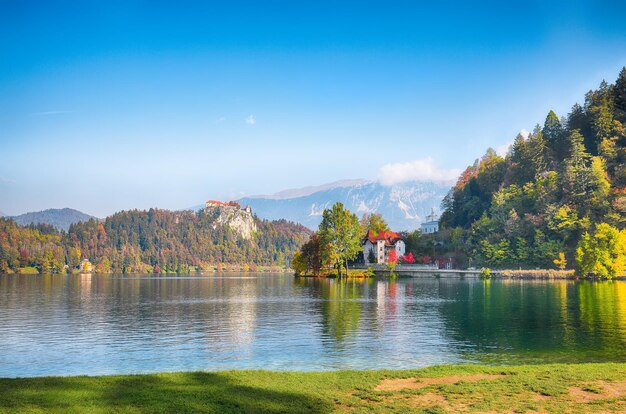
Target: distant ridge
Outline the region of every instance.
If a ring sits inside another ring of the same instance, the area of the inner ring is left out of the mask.
[[[51,225],[60,230],[68,231],[71,224],[98,218],[76,210],[68,208],[61,209],[48,209],[37,212],[32,212],[10,217],[12,219],[18,224],[24,226],[32,224],[40,224],[42,223]]]
[[[288,190],[277,193],[272,196],[257,196],[244,198],[237,200],[241,205],[250,205],[254,214],[261,218],[271,220],[284,219],[302,224],[310,229],[315,229],[321,221],[323,209],[330,208],[335,202],[341,202],[360,217],[365,213],[380,213],[394,231],[411,231],[419,228],[421,223],[426,221],[426,217],[433,209],[437,215],[442,201],[449,190],[448,185],[432,181],[410,181],[387,186],[374,181],[358,180],[346,180],[315,187],[307,187],[297,190]]]
[[[365,213],[380,213],[393,230],[398,231],[418,229],[433,209],[438,216],[442,200],[450,190],[450,185],[435,181],[409,181],[386,186],[379,182],[362,179],[351,179],[315,186],[284,190],[271,195],[256,195],[235,200],[243,206],[250,205],[253,213],[262,219],[273,220],[283,219],[304,225],[310,229],[316,229],[321,221],[323,210],[331,207],[334,203],[339,201],[360,217]],[[186,209],[196,211],[202,209],[204,205],[198,205]]]
[[[326,191],[338,188],[356,187],[362,185],[371,184],[372,181],[361,179],[346,179],[316,186],[309,186],[301,188],[291,189],[284,190],[270,195],[259,195],[251,196],[248,198],[259,199],[257,198],[265,199],[282,200],[308,196],[315,193]]]

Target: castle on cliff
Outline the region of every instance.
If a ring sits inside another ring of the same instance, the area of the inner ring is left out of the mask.
[[[227,207],[233,208],[238,210],[242,210],[250,214],[252,213],[251,208],[248,204],[243,210],[241,207],[240,203],[233,201],[224,202],[215,200],[208,200],[205,204],[205,209],[208,209],[212,207]]]
[[[214,228],[219,225],[229,227],[245,240],[249,240],[257,230],[257,227],[249,205],[242,209],[240,204],[234,201],[225,202],[214,200],[208,200],[205,204],[205,211],[214,216]]]

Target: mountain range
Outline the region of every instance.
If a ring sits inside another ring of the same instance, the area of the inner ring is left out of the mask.
[[[68,231],[71,224],[84,221],[87,221],[92,218],[97,219],[97,218],[74,209],[66,208],[61,209],[49,209],[37,212],[32,212],[10,217],[12,219],[18,224],[24,226],[32,224],[40,224],[42,223],[51,225],[60,230]]]
[[[287,219],[315,230],[321,221],[323,211],[339,201],[347,208],[361,217],[364,213],[380,213],[391,228],[397,231],[405,230],[410,231],[417,229],[421,223],[427,220],[427,216],[433,212],[438,216],[442,199],[449,191],[451,185],[434,181],[414,181],[385,186],[379,182],[360,179],[343,180],[317,186],[309,186],[301,188],[284,190],[274,194],[245,197],[237,200],[242,206],[250,205],[253,211],[259,218],[271,220]],[[17,224],[24,225],[45,223],[67,232],[71,224],[97,218],[74,209],[64,208],[62,209],[49,209],[38,212],[31,212],[11,217]],[[197,205],[189,209],[197,211],[205,205]]]
[[[412,181],[387,186],[378,182],[359,179],[360,180],[344,180],[322,185],[282,191],[275,194],[246,197],[237,200],[242,206],[249,205],[258,217],[271,220],[282,218],[302,224],[312,229],[317,228],[322,218],[323,210],[330,207],[339,200],[347,208],[359,216],[366,213],[380,213],[393,230],[410,230],[418,229],[420,224],[425,221],[432,210],[438,216],[441,202],[450,189],[450,185],[432,181]]]

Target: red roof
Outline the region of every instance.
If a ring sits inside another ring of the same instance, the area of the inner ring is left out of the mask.
[[[234,207],[241,208],[240,204],[234,201],[224,202],[216,200],[208,200],[206,204],[209,205],[229,206]]]
[[[401,239],[401,235],[399,233],[390,231],[376,233],[370,229],[367,234],[366,239],[370,241],[370,243],[375,244],[379,240],[385,240],[385,245],[390,246],[396,242]]]

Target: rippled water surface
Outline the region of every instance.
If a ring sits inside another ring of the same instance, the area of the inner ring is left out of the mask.
[[[316,370],[419,367],[433,364],[467,362],[508,363],[582,361],[626,361],[626,282],[550,282],[423,278],[415,279],[348,281],[299,279],[287,274],[221,274],[200,277],[54,276],[0,275],[0,377],[151,372],[166,371],[239,369]]]

